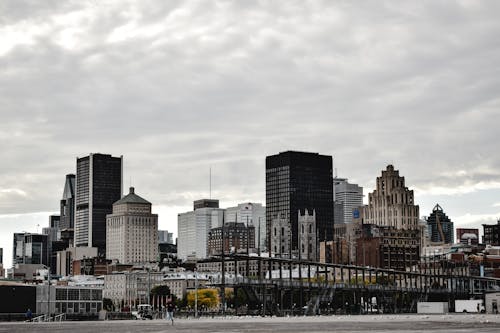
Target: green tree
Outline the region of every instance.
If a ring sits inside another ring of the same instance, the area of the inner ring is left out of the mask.
[[[111,299],[107,298],[103,298],[103,309],[109,311],[113,311],[115,310],[114,305]]]
[[[151,295],[154,296],[169,296],[170,294],[170,288],[166,285],[160,285],[153,287],[151,290]]]

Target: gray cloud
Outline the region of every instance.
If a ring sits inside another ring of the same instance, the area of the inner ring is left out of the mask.
[[[131,175],[138,190],[158,205],[189,206],[193,197],[208,195],[208,166],[213,166],[215,193],[224,201],[253,200],[264,201],[264,156],[288,149],[309,150],[333,155],[339,175],[348,177],[370,189],[382,168],[393,162],[407,178],[409,186],[429,192],[434,186],[451,189],[486,183],[498,188],[500,161],[496,147],[500,100],[500,44],[496,43],[500,28],[496,15],[500,6],[497,2],[370,2],[290,1],[284,2],[138,1],[92,1],[64,2],[2,1],[0,28],[0,107],[2,119],[0,123],[0,182],[2,214],[57,210],[66,173],[74,172],[75,158],[96,151],[125,156],[126,180]]]

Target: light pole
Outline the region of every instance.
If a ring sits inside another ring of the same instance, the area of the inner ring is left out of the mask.
[[[198,316],[198,283],[197,274],[197,270],[198,269],[194,268],[195,282],[195,318],[199,317]]]

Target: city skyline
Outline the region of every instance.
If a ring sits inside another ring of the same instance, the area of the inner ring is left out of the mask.
[[[377,172],[391,163],[404,174],[422,214],[428,214],[438,202],[457,227],[476,227],[482,232],[481,223],[495,223],[500,214],[500,157],[497,153],[496,124],[500,123],[500,79],[496,73],[500,65],[500,48],[496,42],[500,27],[496,16],[500,3],[473,2],[425,3],[380,2],[375,3],[289,2],[285,4],[195,3],[128,2],[116,3],[106,1],[24,4],[18,1],[4,1],[0,6],[5,18],[0,24],[1,143],[0,188],[0,247],[4,248],[4,266],[9,267],[13,232],[40,232],[48,223],[48,216],[58,212],[66,174],[76,173],[76,158],[99,152],[124,157],[123,187],[136,186],[153,205],[153,213],[159,214],[159,227],[177,233],[177,213],[189,211],[194,200],[210,197],[209,172],[211,167],[211,197],[219,199],[222,207],[230,207],[242,202],[265,203],[265,156],[293,150],[331,155],[338,175],[363,187],[365,195],[374,189]]]

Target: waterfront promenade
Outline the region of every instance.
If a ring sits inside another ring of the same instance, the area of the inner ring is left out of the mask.
[[[474,332],[496,333],[500,331],[500,315],[466,314],[426,315],[406,314],[399,315],[332,316],[306,317],[272,317],[235,317],[188,319],[177,319],[174,326],[164,320],[126,321],[63,322],[59,323],[26,323],[22,322],[8,323],[0,323],[0,332],[70,332],[74,333],[83,332],[95,333],[114,332],[124,333],[129,332],[223,332],[227,333],[238,332],[305,332],[309,333],[320,332],[368,332],[372,333],[383,332],[437,332],[441,333]]]

